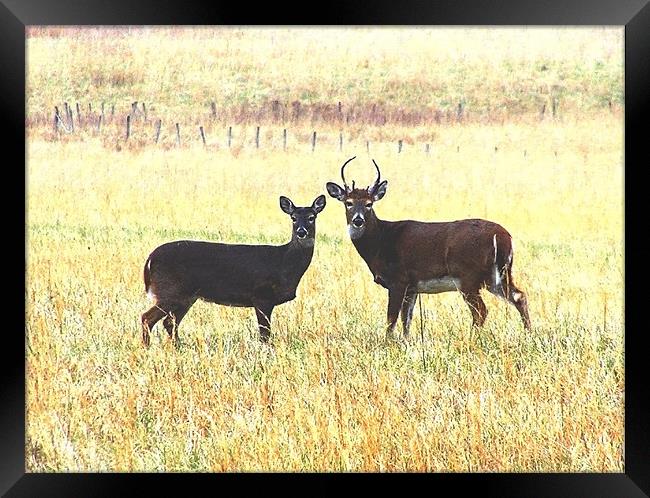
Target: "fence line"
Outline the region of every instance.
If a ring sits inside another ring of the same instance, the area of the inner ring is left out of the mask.
[[[66,100],[63,104],[63,112],[55,105],[52,123],[54,135],[59,138],[61,130],[69,134],[79,133],[88,128],[99,135],[107,133],[109,124],[114,124],[115,104],[111,103],[110,120],[108,114],[105,114],[105,102],[93,109],[92,103],[87,104],[87,114],[82,114],[82,104],[75,102],[76,117],[71,106]],[[122,138],[127,141],[134,139],[134,127],[153,126],[153,144],[159,144],[161,139],[162,119],[160,118],[149,121],[149,114],[146,103],[142,102],[142,108],[138,107],[139,101],[133,101],[125,118],[126,131]],[[317,147],[330,146],[335,149],[338,144],[338,151],[342,153],[344,142],[344,130],[338,130],[338,142],[334,130],[319,134],[323,139],[318,140],[319,132],[312,129],[308,141],[311,146],[311,152],[315,152]],[[217,143],[210,144],[208,140],[205,125],[198,123],[199,132],[198,137],[205,148],[220,147]],[[248,124],[243,127],[254,127],[254,145],[256,150],[262,148],[261,138],[262,124],[252,125]],[[174,122],[175,132],[175,145],[191,144],[192,139],[181,140],[180,122]],[[286,151],[289,145],[288,128],[282,127],[282,149]],[[464,105],[459,103],[456,110],[456,120],[463,121],[466,115]],[[227,148],[233,148],[233,125],[227,125]],[[408,150],[419,150],[429,157],[431,153],[431,143],[425,141],[423,148],[413,148]],[[555,118],[558,114],[558,98],[550,99],[551,113]],[[401,138],[396,140],[396,153],[401,154],[405,149],[405,140]],[[210,103],[211,112],[208,118],[217,118],[217,108],[215,102]],[[304,111],[299,104],[293,107],[292,114],[297,116]],[[343,111],[341,101],[336,107],[341,121],[343,120]],[[370,139],[363,138],[361,143],[365,142],[367,154],[370,154]],[[543,104],[538,116],[542,120],[546,112],[546,104]],[[528,157],[527,149],[521,151],[524,158]],[[146,139],[138,138],[139,143],[146,143]],[[456,152],[460,152],[460,145],[456,144]],[[498,151],[498,145],[494,145],[494,153]],[[608,102],[608,109],[611,113],[611,102]],[[298,139],[294,143],[298,145],[302,142]],[[135,119],[139,114],[143,119]],[[557,151],[553,152],[557,159]],[[373,106],[373,113],[377,112]],[[413,141],[407,140],[410,145]]]

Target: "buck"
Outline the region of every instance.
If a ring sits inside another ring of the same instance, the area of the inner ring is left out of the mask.
[[[372,159],[378,176],[373,185],[363,189],[347,186],[344,174],[345,168],[356,156],[343,163],[341,169],[342,187],[330,181],[326,186],[329,195],[344,204],[349,235],[357,251],[372,272],[375,282],[388,290],[388,318],[387,339],[393,334],[398,317],[401,313],[404,337],[408,338],[413,309],[419,293],[433,294],[451,291],[459,291],[472,312],[473,326],[482,327],[487,315],[487,309],[479,291],[483,288],[513,304],[521,316],[525,329],[531,329],[525,293],[516,287],[512,278],[513,246],[511,235],[499,224],[481,219],[468,219],[449,222],[385,221],[378,218],[374,210],[374,203],[385,197],[388,181],[381,181],[379,166]]]
[[[141,316],[143,343],[149,347],[151,329],[164,316],[163,325],[170,338],[178,342],[178,326],[190,308],[198,299],[228,306],[255,308],[261,341],[267,342],[270,336],[271,315],[274,307],[294,299],[299,282],[310,264],[314,252],[316,217],[325,208],[326,198],[320,194],[309,207],[296,207],[291,200],[284,196],[280,196],[280,208],[293,219],[292,236],[290,242],[281,246],[263,245],[244,245],[185,240],[166,243],[156,248],[147,259],[144,268],[145,291],[154,301],[154,305]]]

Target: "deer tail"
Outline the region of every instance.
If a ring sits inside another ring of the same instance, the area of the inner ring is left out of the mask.
[[[147,260],[144,267],[143,274],[144,281],[145,287],[145,293],[149,293],[150,288],[151,272],[151,255]]]
[[[493,277],[492,288],[498,295],[507,296],[509,291],[511,276],[511,270],[513,258],[513,248],[512,239],[509,234],[497,234],[495,233],[493,237],[494,255]]]

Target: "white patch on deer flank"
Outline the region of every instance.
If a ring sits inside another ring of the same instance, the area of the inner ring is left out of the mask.
[[[515,302],[519,302],[522,296],[523,295],[519,292],[514,291],[512,295],[513,297],[513,301]]]
[[[153,292],[150,287],[150,289],[147,291],[147,295],[150,300],[154,301],[156,298],[155,294]]]
[[[417,292],[433,294],[451,291],[458,291],[460,284],[460,280],[449,276],[444,276],[444,277],[420,281],[417,284]]]
[[[496,232],[493,237],[494,255],[494,261],[492,262],[496,263],[497,259],[497,247]]]
[[[151,260],[150,258],[147,262],[147,271],[150,271],[151,267]]]

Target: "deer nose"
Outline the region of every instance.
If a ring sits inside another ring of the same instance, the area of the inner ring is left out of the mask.
[[[360,216],[358,216],[353,218],[352,223],[354,227],[359,228],[364,225],[364,219]]]
[[[299,239],[303,239],[307,236],[308,232],[305,228],[301,227],[299,228],[298,228],[296,232],[297,236]]]

